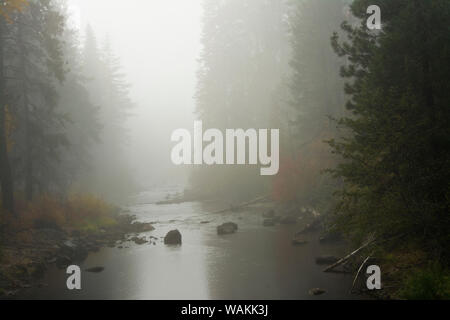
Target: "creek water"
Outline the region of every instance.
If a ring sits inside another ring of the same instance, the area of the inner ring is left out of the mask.
[[[357,297],[348,293],[353,279],[351,275],[322,272],[323,266],[316,265],[315,258],[321,255],[342,255],[345,251],[345,246],[336,244],[324,245],[319,243],[317,234],[308,235],[309,244],[299,246],[292,246],[291,239],[300,226],[291,225],[270,227],[262,227],[263,219],[261,215],[266,209],[262,207],[251,207],[235,213],[213,214],[210,213],[222,208],[224,204],[191,202],[179,204],[157,205],[156,201],[163,200],[167,193],[176,191],[176,188],[160,188],[141,193],[134,198],[128,209],[139,221],[154,222],[155,230],[144,235],[158,238],[155,244],[151,243],[140,245],[129,242],[122,244],[123,248],[105,248],[96,253],[92,253],[80,266],[82,270],[92,267],[101,266],[105,268],[101,273],[82,272],[82,290],[69,291],[66,286],[67,275],[64,270],[51,269],[42,281],[45,285],[41,288],[28,289],[20,298],[31,299],[240,299],[356,299]],[[165,246],[162,242],[162,237],[169,231],[177,228],[183,235],[183,246],[175,247]],[[233,235],[217,236],[216,228],[219,224],[231,221],[239,225],[239,231]],[[327,291],[323,296],[309,296],[309,289],[318,287]]]

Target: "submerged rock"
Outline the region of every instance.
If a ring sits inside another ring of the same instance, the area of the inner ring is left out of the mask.
[[[316,258],[316,264],[321,265],[330,265],[337,262],[338,260],[338,258],[334,256],[321,256]]]
[[[105,268],[103,267],[91,267],[93,268],[89,268],[84,271],[88,272],[93,273],[98,273],[103,272]]]
[[[273,219],[265,219],[263,222],[263,226],[268,227],[275,226],[275,220]]]
[[[144,244],[148,242],[145,238],[134,237],[130,240],[133,241],[135,244],[140,245]]]
[[[179,230],[172,230],[171,232],[170,230],[164,238],[164,244],[169,245],[181,245],[182,243],[182,236]]]
[[[217,231],[218,235],[224,235],[231,234],[235,233],[238,229],[238,225],[236,223],[228,222],[229,223],[225,223],[217,227]]]
[[[316,296],[324,294],[328,291],[325,290],[320,288],[314,288],[310,290],[309,289],[309,294],[313,296]]]

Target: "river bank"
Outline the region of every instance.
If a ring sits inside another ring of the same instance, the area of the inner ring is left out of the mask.
[[[331,256],[340,257],[348,251],[347,244],[320,241],[322,235],[318,229],[302,235],[305,244],[293,244],[294,237],[308,224],[308,219],[299,217],[294,221],[287,219],[277,219],[286,216],[286,212],[278,212],[272,217],[273,203],[263,202],[240,209],[217,213],[230,205],[213,201],[158,205],[159,201],[165,198],[167,191],[153,190],[140,194],[131,200],[126,208],[140,223],[150,223],[155,229],[141,236],[146,243],[132,241],[136,234],[127,235],[126,242],[117,241],[114,247],[106,245],[97,252],[93,252],[79,265],[82,271],[82,291],[67,291],[65,270],[52,266],[40,281],[45,286],[26,289],[14,298],[27,299],[183,299],[331,299],[358,299],[359,297],[349,293],[353,277],[344,273],[323,273],[324,264],[317,264],[317,258]],[[176,229],[182,233],[182,246],[167,246],[161,239],[170,231]],[[217,227],[230,222],[238,226],[234,233],[219,235]],[[97,273],[84,272],[94,267],[102,267],[102,271]],[[321,295],[311,295],[311,289],[324,289]],[[278,220],[272,225],[265,226],[266,219]]]
[[[3,229],[1,234],[0,243],[0,298],[13,298],[21,294],[22,290],[33,288],[41,288],[47,285],[42,280],[48,270],[54,268],[65,270],[70,264],[79,264],[86,260],[89,254],[97,252],[105,247],[113,247],[128,240],[135,242],[147,241],[139,237],[140,233],[154,230],[153,226],[148,223],[137,222],[135,216],[124,214],[116,214],[113,218],[115,223],[101,227],[98,231],[82,231],[74,229],[70,230],[58,227],[34,228],[17,232],[13,230]]]

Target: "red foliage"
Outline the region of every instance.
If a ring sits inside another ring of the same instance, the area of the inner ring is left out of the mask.
[[[272,183],[272,197],[275,201],[282,202],[288,202],[296,199],[300,196],[306,196],[317,187],[321,180],[321,174],[323,170],[333,165],[333,160],[326,144],[319,140],[314,142],[295,157],[289,156],[281,157],[280,162],[280,169],[278,174],[274,179]]]

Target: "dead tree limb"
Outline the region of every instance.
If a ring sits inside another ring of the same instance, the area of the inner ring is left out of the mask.
[[[212,214],[216,214],[223,213],[234,210],[241,209],[245,207],[249,206],[253,204],[267,200],[271,196],[267,195],[265,196],[259,197],[250,201],[240,204],[236,206],[218,211],[214,212],[212,212]]]
[[[352,293],[355,286],[355,285],[360,273],[362,270],[364,266],[371,257],[373,255],[373,251],[363,262],[359,268],[355,277],[353,281],[352,286],[350,292],[351,293]]]
[[[328,268],[324,269],[324,272],[329,272],[335,268],[339,266],[364,249],[375,242],[375,239],[373,235],[371,235],[366,243],[357,249],[341,259],[332,265],[327,267]]]

